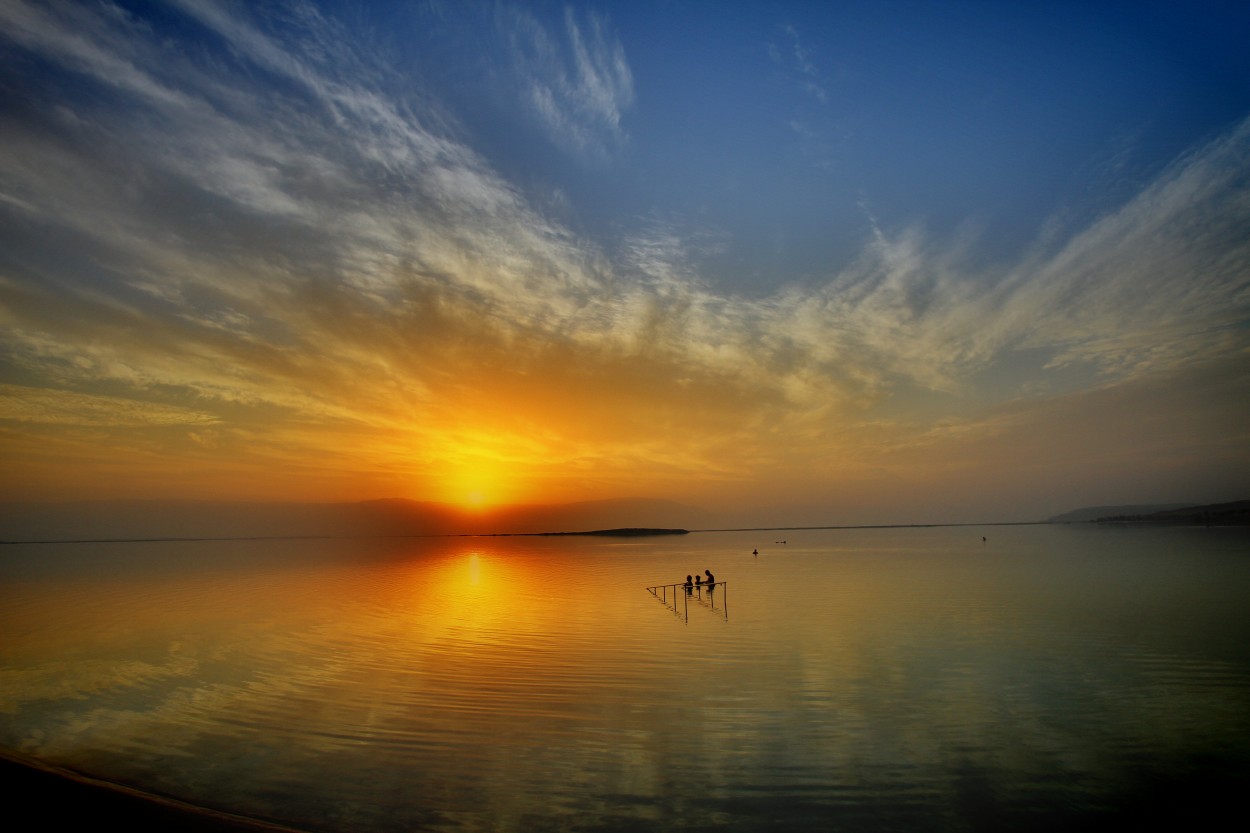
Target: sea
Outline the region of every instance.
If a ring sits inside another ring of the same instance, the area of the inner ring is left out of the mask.
[[[0,749],[183,802],[314,831],[915,831],[1096,830],[1146,821],[1211,828],[1250,789],[1250,529],[1075,524],[706,532],[648,537],[537,536],[11,544],[0,546]],[[713,588],[679,586],[707,569],[718,580]]]

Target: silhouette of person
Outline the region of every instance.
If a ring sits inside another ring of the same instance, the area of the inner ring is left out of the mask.
[[[695,579],[695,585],[697,586],[701,586],[702,584],[702,577],[700,576],[696,576]]]
[[[753,551],[753,555],[756,556],[758,556],[758,549],[754,549]]]
[[[693,584],[691,575],[687,575],[684,585],[688,592],[692,588]]]
[[[705,570],[706,579],[705,584],[711,586],[715,584],[715,580],[714,576],[710,570]]]

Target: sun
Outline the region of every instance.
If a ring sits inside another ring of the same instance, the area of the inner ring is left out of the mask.
[[[511,481],[507,468],[498,461],[483,458],[462,461],[455,469],[454,473],[444,482],[442,492],[447,502],[475,511],[485,510],[507,499]]]
[[[511,434],[480,429],[461,429],[442,438],[435,456],[437,473],[431,483],[431,493],[444,503],[466,510],[483,512],[530,497],[528,479],[533,465],[525,451],[525,441]]]

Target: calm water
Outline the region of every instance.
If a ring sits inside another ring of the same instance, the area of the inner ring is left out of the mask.
[[[0,747],[200,804],[319,830],[915,830],[1096,829],[1125,818],[1203,819],[1250,785],[1250,533],[1234,530],[988,527],[978,528],[710,533],[649,539],[479,538],[368,541],[273,541],[14,546],[0,549]],[[667,604],[643,589],[710,568],[727,585]]]

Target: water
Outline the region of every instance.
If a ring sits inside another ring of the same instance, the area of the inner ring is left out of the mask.
[[[1231,807],[1250,778],[1250,532],[1224,529],[1113,529],[1043,526],[717,533],[657,538],[468,538],[365,541],[261,541],[15,546],[0,547],[0,747],[187,801],[314,830],[389,831],[647,830],[651,831],[1096,829],[1127,820],[1201,821]],[[654,597],[643,588],[710,568],[725,585],[689,597]]]

